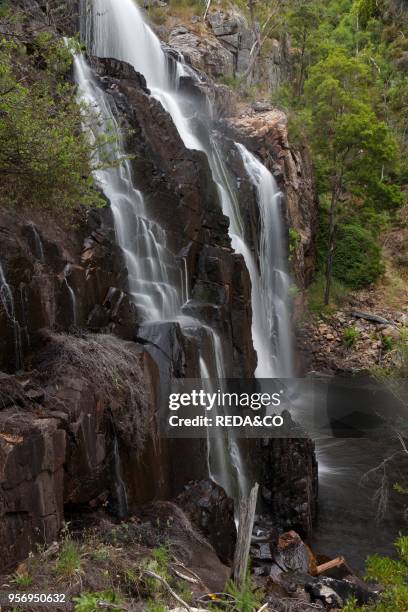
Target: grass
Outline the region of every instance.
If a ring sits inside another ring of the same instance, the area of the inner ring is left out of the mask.
[[[31,586],[33,582],[32,578],[26,573],[16,573],[14,576],[14,581],[17,587],[24,590],[25,589]]]
[[[335,279],[332,280],[330,300],[328,305],[324,304],[325,279],[323,274],[319,272],[307,291],[307,300],[308,310],[311,315],[317,316],[321,314],[325,314],[329,315],[336,311],[338,307],[344,303],[349,293],[346,287],[340,282]]]
[[[235,600],[234,605],[234,609],[238,612],[247,612],[258,609],[263,605],[264,595],[263,591],[255,589],[249,574],[249,571],[241,587],[237,587],[232,580],[227,583],[225,590],[227,593],[233,596]]]
[[[55,569],[57,574],[62,578],[69,578],[81,570],[81,557],[79,545],[68,536],[64,541],[59,555],[57,559]]]
[[[360,334],[359,330],[357,328],[353,327],[346,327],[343,331],[342,339],[342,343],[348,348],[352,348],[358,339]]]

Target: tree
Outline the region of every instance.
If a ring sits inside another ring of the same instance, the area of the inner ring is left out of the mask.
[[[381,190],[381,185],[387,186],[387,177],[397,164],[397,145],[385,123],[377,119],[371,105],[370,71],[368,67],[356,58],[347,57],[343,50],[333,49],[329,56],[315,65],[310,71],[305,90],[310,109],[309,130],[315,155],[321,192],[328,193],[329,203],[329,226],[326,264],[325,303],[329,304],[333,267],[338,207],[340,202],[352,194],[364,204],[364,199],[377,190]],[[395,194],[383,188],[383,207],[391,204],[386,200]]]
[[[251,25],[254,37],[254,42],[250,51],[248,66],[243,75],[243,80],[249,85],[251,84],[254,70],[257,60],[260,55],[265,44],[274,29],[281,24],[283,17],[281,2],[278,0],[268,0],[268,2],[257,2],[254,0],[248,0],[247,4],[249,10]]]
[[[294,44],[298,46],[299,50],[299,73],[297,79],[296,92],[299,97],[302,93],[307,67],[310,61],[310,57],[309,48],[312,35],[317,29],[321,21],[323,10],[323,5],[321,0],[297,0],[291,4],[287,17],[287,24]]]

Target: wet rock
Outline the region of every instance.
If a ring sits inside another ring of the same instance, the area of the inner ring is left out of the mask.
[[[276,547],[274,551],[274,562],[284,571],[296,571],[314,575],[316,572],[316,561],[309,547],[304,543],[300,537],[295,531],[292,530],[280,536]]]
[[[211,480],[206,480],[186,486],[185,491],[175,499],[175,503],[182,508],[193,523],[212,545],[223,563],[231,566],[236,542],[236,530],[234,518],[234,507],[233,500],[227,496],[224,490]]]
[[[290,528],[295,530],[308,539],[312,535],[313,523],[316,516],[317,508],[318,481],[317,476],[317,463],[314,451],[314,444],[309,438],[284,438],[259,441],[257,448],[257,457],[260,473],[261,496],[274,522],[274,526],[284,530]]]
[[[250,112],[244,115],[227,119],[224,124],[231,139],[241,141],[250,150],[258,156],[275,176],[279,184],[285,192],[285,200],[282,211],[289,226],[296,231],[297,237],[292,257],[292,266],[298,285],[304,288],[311,280],[314,269],[314,255],[317,221],[318,205],[314,183],[311,161],[309,153],[306,148],[298,149],[290,144],[288,140],[287,119],[284,113],[275,109],[270,111],[262,112]],[[233,165],[232,154],[225,150],[227,160]]]
[[[336,609],[343,606],[349,599],[356,599],[358,605],[364,605],[375,600],[378,596],[378,592],[371,590],[362,584],[357,584],[351,579],[338,580],[327,577],[322,577],[304,585],[306,590],[311,596],[313,602],[322,602],[327,609]]]

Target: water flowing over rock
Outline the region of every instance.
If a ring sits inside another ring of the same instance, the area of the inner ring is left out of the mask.
[[[287,151],[286,131],[277,125],[253,137],[240,126],[215,123],[217,105],[231,108],[229,92],[201,77],[177,51],[163,48],[132,0],[94,2],[95,21],[89,13],[80,26],[91,57],[75,57],[75,74],[79,92],[100,114],[97,131],[112,130],[116,140],[109,152],[118,156],[116,167],[96,172],[95,180],[107,201],[106,209],[75,214],[73,228],[66,221],[31,210],[0,210],[1,291],[0,326],[0,367],[10,373],[0,377],[0,486],[1,542],[7,550],[1,567],[10,567],[28,553],[33,542],[47,543],[56,537],[65,513],[86,511],[106,507],[119,518],[151,500],[176,498],[206,534],[224,561],[231,560],[234,535],[232,496],[237,500],[248,489],[247,458],[253,448],[244,448],[233,436],[207,444],[206,440],[162,440],[157,429],[159,394],[165,394],[173,378],[252,378],[258,363],[254,348],[252,286],[265,282],[275,318],[265,335],[275,366],[267,373],[289,371],[291,356],[279,371],[278,344],[288,337],[276,321],[280,316],[277,299],[286,308],[287,282],[283,292],[274,291],[260,262],[270,220],[268,204],[277,198],[274,174],[281,190],[288,186],[289,217],[298,214],[303,187],[290,199],[290,187],[304,170],[302,157]],[[280,459],[273,444],[259,451],[265,496],[272,490],[279,501],[268,508],[284,525],[283,514],[294,503],[306,506],[290,515],[293,525],[309,529],[314,505],[313,466],[308,464],[307,484],[302,488],[298,464],[283,468],[283,456],[294,448],[282,445]],[[312,239],[306,212],[296,220],[304,232],[298,257],[300,277],[308,279]],[[282,240],[277,251],[264,250],[264,259],[270,258],[277,279],[285,272],[285,229],[273,208]],[[233,135],[258,157],[245,157],[233,146],[235,157],[241,159],[238,171],[225,153]],[[227,25],[223,18],[217,38],[225,53],[242,23]],[[16,335],[10,320],[19,323],[24,374],[12,375],[21,364],[15,351]],[[289,486],[278,491],[275,469],[299,486],[295,499]],[[263,217],[265,225],[262,238],[245,222]],[[312,462],[313,448],[304,444],[298,454]],[[269,186],[265,196],[257,172]],[[215,537],[222,531],[222,547]],[[187,35],[178,31],[172,40]],[[211,475],[214,481],[202,484]]]

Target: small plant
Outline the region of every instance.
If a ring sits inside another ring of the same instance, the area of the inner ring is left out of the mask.
[[[345,346],[350,349],[354,346],[359,336],[359,330],[354,327],[348,327],[343,330],[342,341]]]
[[[383,335],[381,338],[381,342],[382,348],[384,352],[390,352],[394,347],[394,341],[392,337]]]
[[[100,592],[96,592],[92,593],[88,592],[82,593],[80,596],[73,599],[74,603],[74,612],[97,612],[101,609],[100,602],[104,603],[104,609],[110,612],[116,611],[121,609],[120,605],[121,601],[115,592],[111,590]],[[110,603],[115,605],[109,608]]]
[[[31,586],[33,581],[31,577],[26,573],[16,573],[14,576],[14,581],[17,586],[21,589],[25,589]]]
[[[157,602],[153,600],[148,600],[146,604],[145,611],[148,612],[166,612],[168,608],[167,607],[166,605]]]
[[[81,557],[78,544],[72,540],[70,536],[68,535],[63,542],[61,550],[56,562],[56,573],[62,577],[66,578],[70,577],[81,569]]]
[[[289,228],[289,261],[293,261],[292,260],[296,252],[297,247],[299,244],[301,239],[299,234],[296,229],[292,228]]]
[[[241,587],[238,587],[232,580],[227,583],[225,591],[235,599],[234,608],[237,612],[249,612],[254,609],[259,609],[263,602],[263,592],[255,589],[250,576],[249,570]]]

